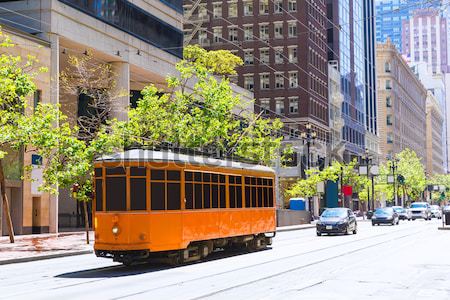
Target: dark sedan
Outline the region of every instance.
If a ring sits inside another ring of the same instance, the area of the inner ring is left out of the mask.
[[[399,217],[398,215],[392,207],[389,207],[385,208],[380,208],[376,209],[372,218],[372,226],[376,225],[385,224],[398,225],[399,223]]]
[[[333,234],[340,234],[338,233],[349,234],[351,233],[356,234],[357,232],[357,225],[356,218],[352,211],[346,208],[329,208],[324,210],[316,226],[316,232],[319,237],[324,233]]]

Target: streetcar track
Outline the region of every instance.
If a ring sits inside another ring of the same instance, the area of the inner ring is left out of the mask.
[[[392,234],[392,232],[389,232],[381,234],[343,243],[329,246],[318,249],[315,249],[301,253],[267,261],[249,266],[242,267],[235,269],[207,275],[191,279],[153,288],[140,292],[117,297],[111,299],[114,300],[121,299],[143,294],[157,290],[197,281],[197,280],[201,280],[230,273],[264,265],[279,261],[283,261],[284,260],[317,252],[331,249],[336,247],[343,246],[363,241],[380,237],[387,235]],[[263,278],[246,283],[233,287],[211,293],[211,295],[215,295],[215,294],[249,284],[251,284],[268,278],[275,277],[290,271],[289,270],[278,273],[273,276],[268,276],[267,278]],[[425,229],[422,230],[413,232],[413,233],[401,236],[398,239],[404,238],[425,231]],[[385,241],[374,244],[367,247],[368,248],[392,241],[393,240],[397,239],[397,236],[395,238]],[[202,296],[190,299],[192,300],[200,299],[211,296],[209,294]],[[406,228],[395,231],[395,233],[400,233],[406,230],[410,230],[412,228]],[[299,268],[308,267],[316,263],[306,265],[302,266]],[[340,256],[339,254],[338,256],[325,259],[324,261],[335,258]],[[356,251],[352,251],[342,255],[347,255],[352,253]],[[321,261],[317,263],[321,263]]]
[[[212,292],[198,297],[190,298],[190,300],[196,300],[203,299],[225,292],[238,288],[256,283],[265,280],[280,276],[289,273],[306,268],[326,262],[330,260],[338,258],[352,254],[372,248],[401,239],[417,234],[418,232],[414,233],[408,234],[398,237],[390,239],[386,241],[383,241],[360,248],[343,253],[330,257],[313,262],[308,264],[293,268],[289,269],[267,276],[244,283]],[[418,233],[424,232],[426,230],[422,230]],[[118,297],[114,299],[119,299]]]

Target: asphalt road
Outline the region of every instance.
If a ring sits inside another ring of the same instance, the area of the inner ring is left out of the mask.
[[[183,299],[368,299],[450,299],[450,231],[438,231],[439,221],[401,221],[399,226],[372,226],[367,222],[359,222],[358,234],[346,236],[328,236],[316,237],[314,229],[278,233],[271,249],[254,253],[214,253],[208,261],[177,267],[142,265],[127,267],[91,255],[87,255],[0,266],[0,299]]]

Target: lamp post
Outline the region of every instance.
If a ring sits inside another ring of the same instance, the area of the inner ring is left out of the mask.
[[[396,173],[398,166],[397,164],[399,160],[396,158],[392,158],[392,156],[388,156],[388,158],[387,158],[390,162],[390,168],[392,172],[392,179],[387,183],[391,183],[393,184],[394,196],[394,205],[398,205],[398,197],[396,189]]]
[[[304,144],[306,144],[307,148],[307,168],[305,169],[309,170],[311,166],[310,157],[310,149],[311,145],[317,137],[317,133],[316,132],[312,130],[312,126],[308,122],[305,126],[306,131],[302,132],[300,136],[302,139]],[[312,210],[311,199],[309,198],[308,200],[309,208],[312,217],[313,212]]]
[[[372,159],[369,154],[369,151],[366,147],[365,152],[365,153],[361,158],[364,163],[360,168],[360,175],[363,175],[365,172],[367,175],[367,179],[370,180],[370,164],[372,160]],[[370,203],[370,188],[368,185],[367,190],[367,211],[369,211],[371,206]],[[361,167],[365,167],[366,168],[364,172],[363,169]]]

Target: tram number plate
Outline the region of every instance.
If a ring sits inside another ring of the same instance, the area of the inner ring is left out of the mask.
[[[326,226],[327,231],[328,230],[332,230],[333,228],[333,226]]]

